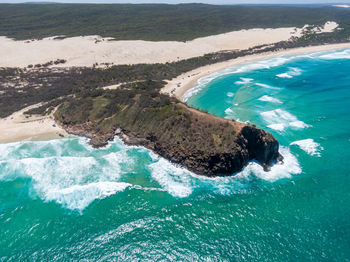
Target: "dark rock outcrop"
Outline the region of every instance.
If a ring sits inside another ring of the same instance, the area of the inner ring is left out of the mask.
[[[68,132],[78,135],[82,135],[90,138],[90,144],[95,147],[104,146],[117,135],[127,144],[143,146],[174,163],[184,167],[197,174],[208,176],[229,176],[240,171],[252,160],[257,160],[267,172],[274,162],[283,160],[279,151],[279,142],[269,133],[253,126],[221,118],[190,108],[183,104],[179,103],[160,109],[144,109],[138,112],[135,108],[125,109],[121,118],[117,115],[112,119],[107,119],[105,123],[99,119],[100,127],[93,122],[89,122],[76,125],[63,125]],[[60,115],[60,119],[66,119],[68,115]],[[110,128],[101,128],[107,126],[108,123]],[[109,125],[113,121],[114,125]]]

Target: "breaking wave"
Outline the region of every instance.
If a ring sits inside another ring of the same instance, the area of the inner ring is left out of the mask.
[[[265,88],[269,89],[280,90],[280,88],[278,87],[271,86],[266,84],[260,83],[256,83],[255,85]]]
[[[289,148],[285,147],[280,147],[280,153],[284,158],[282,163],[277,163],[271,167],[271,171],[267,172],[263,170],[262,166],[255,162],[250,162],[248,166],[237,176],[242,177],[248,178],[254,176],[267,181],[273,182],[279,179],[285,178],[289,178],[293,175],[300,174],[302,170],[296,157],[290,152]]]
[[[280,78],[293,78],[295,76],[301,75],[302,71],[301,69],[297,68],[289,67],[289,71],[285,73],[277,74],[276,76]]]
[[[271,97],[267,95],[265,95],[261,97],[257,100],[261,101],[275,103],[281,104],[282,103],[279,99]]]
[[[281,109],[276,109],[270,111],[262,112],[261,115],[264,120],[267,124],[268,127],[277,131],[283,131],[288,128],[290,127],[300,129],[309,127],[310,126],[301,121],[297,119],[297,117],[293,115],[288,112]]]
[[[318,58],[327,60],[342,59],[350,59],[350,49],[348,49],[341,51],[331,52],[324,54],[318,56],[320,57]]]
[[[245,85],[250,83],[255,79],[249,78],[242,78],[241,76],[240,80],[241,79],[240,81],[236,81],[235,84],[238,85]]]
[[[308,154],[312,156],[316,156],[320,157],[321,155],[320,151],[324,149],[323,148],[319,143],[317,143],[312,139],[303,139],[305,140],[300,140],[290,143],[290,145],[297,145],[297,146]]]
[[[182,99],[186,102],[192,96],[196,94],[211,83],[215,79],[228,75],[242,73],[251,71],[256,70],[267,69],[280,66],[295,58],[296,57],[278,57],[276,58],[259,61],[252,63],[245,64],[238,66],[232,67],[222,71],[214,73],[208,76],[199,79],[196,86],[186,91]],[[250,83],[255,79],[247,78],[241,78],[241,81],[236,81],[236,84],[240,84],[244,85]]]
[[[0,145],[0,181],[14,181],[19,178],[29,179],[31,186],[31,195],[38,196],[46,202],[55,202],[63,207],[68,209],[82,211],[96,200],[111,196],[129,189],[145,191],[151,190],[164,191],[174,197],[181,198],[188,197],[198,190],[208,190],[212,193],[228,195],[243,192],[248,189],[253,176],[268,181],[274,181],[280,178],[288,177],[299,172],[297,161],[288,149],[281,148],[281,152],[285,159],[284,165],[275,165],[270,172],[266,173],[259,164],[252,162],[241,172],[231,177],[217,178],[210,178],[196,175],[185,169],[175,165],[144,148],[126,146],[118,139],[110,143],[109,147],[100,149],[94,149],[87,143],[86,139],[75,138],[46,141],[26,141]],[[150,180],[147,184],[156,182],[156,186],[150,187],[137,183],[127,182],[130,174],[137,175],[141,172],[136,164],[139,158],[143,158],[142,170],[148,170]]]

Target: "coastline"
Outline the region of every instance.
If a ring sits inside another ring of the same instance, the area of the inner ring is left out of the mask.
[[[278,51],[261,53],[262,54],[256,54],[240,57],[230,60],[201,67],[195,69],[191,71],[184,73],[173,79],[169,81],[166,86],[161,89],[161,93],[169,95],[174,96],[181,101],[184,102],[184,96],[187,91],[193,88],[197,85],[199,79],[203,78],[212,74],[225,70],[225,69],[243,64],[272,58],[276,57],[293,55],[297,55],[321,52],[333,51],[350,48],[350,42],[346,43],[336,44],[330,44],[324,45],[295,48]]]
[[[191,71],[185,73],[169,81],[166,86],[161,89],[161,93],[176,97],[182,102],[184,94],[190,89],[196,86],[198,80],[211,74],[242,64],[282,56],[303,54],[345,49],[350,47],[350,41],[349,43],[322,45],[289,49],[280,51],[270,52],[245,56],[234,59],[197,68]],[[54,121],[53,114],[46,116],[25,116],[23,113],[28,110],[39,105],[34,105],[16,112],[5,118],[0,118],[0,131],[1,129],[0,143],[7,143],[19,141],[26,139],[39,140],[46,140],[58,138],[69,135],[68,133]]]
[[[59,126],[55,122],[52,113],[48,116],[27,116],[23,114],[27,110],[36,106],[38,106],[34,105],[23,109],[14,113],[6,118],[0,118],[0,128],[1,132],[0,139],[0,144],[7,143],[16,142],[21,141],[26,139],[37,140],[48,140],[60,138],[63,136],[67,136],[68,134],[64,129]]]

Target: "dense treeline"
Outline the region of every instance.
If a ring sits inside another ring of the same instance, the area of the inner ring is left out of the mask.
[[[156,41],[163,40],[173,40],[186,41],[199,37],[222,33],[236,30],[254,28],[272,28],[294,26],[302,27],[306,24],[315,25],[321,25],[328,21],[337,21],[343,29],[343,36],[350,36],[350,9],[322,6],[218,6],[199,4],[165,5],[161,4],[144,4],[140,5],[120,4],[109,5],[65,4],[19,4],[15,5],[7,4],[0,4],[0,35],[21,39],[36,39],[50,36],[63,35],[69,36],[96,35],[118,39],[130,40],[139,39]]]

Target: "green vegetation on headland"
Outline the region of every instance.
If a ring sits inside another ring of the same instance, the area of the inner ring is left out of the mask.
[[[328,21],[336,21],[344,30],[339,33],[341,37],[350,36],[350,10],[344,8],[321,6],[220,6],[197,4],[166,5],[162,4],[143,4],[139,5],[121,4],[106,5],[86,4],[51,4],[47,5],[23,4],[12,5],[8,4],[0,4],[0,35],[11,37],[17,39],[38,39],[50,36],[64,35],[68,37],[86,35],[100,35],[106,37],[112,37],[118,40],[149,40],[153,41],[170,40],[187,41],[199,37],[223,33],[236,30],[255,28],[301,27],[306,24],[319,26]]]

